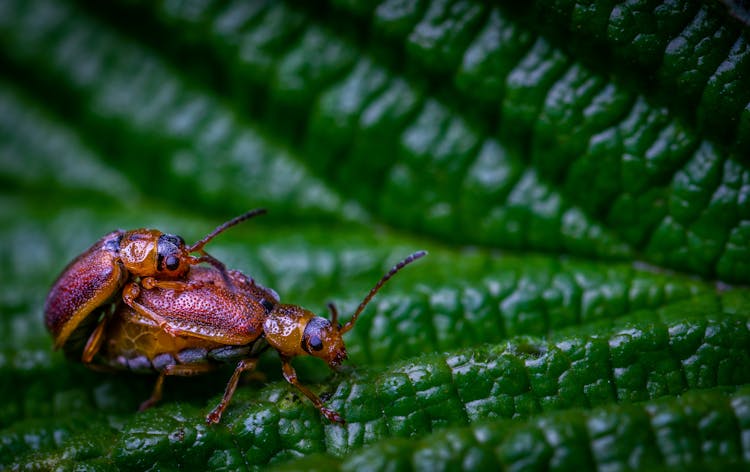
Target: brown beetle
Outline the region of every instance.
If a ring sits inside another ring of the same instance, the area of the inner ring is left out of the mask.
[[[228,383],[222,400],[206,417],[208,423],[218,423],[235,390],[241,374],[255,368],[260,353],[270,346],[280,353],[284,378],[308,397],[319,411],[330,421],[344,423],[343,418],[336,412],[324,406],[320,398],[300,383],[290,360],[296,356],[310,355],[323,359],[332,368],[337,367],[347,356],[342,335],[354,327],[357,318],[380,288],[396,273],[408,264],[425,255],[425,251],[418,251],[400,262],[381,278],[360,304],[351,319],[342,326],[338,324],[338,312],[333,304],[328,305],[333,317],[330,321],[296,305],[280,304],[276,293],[259,285],[238,271],[227,271],[229,283],[216,268],[200,267],[191,271],[187,280],[197,286],[190,290],[160,286],[133,294],[130,304],[121,304],[113,314],[103,317],[84,349],[83,359],[93,368],[160,373],[151,397],[141,404],[141,409],[148,408],[161,398],[164,378],[171,375],[184,376],[203,374],[226,362],[238,362]],[[128,292],[132,284],[123,290]]]
[[[226,229],[254,216],[265,213],[264,209],[250,211],[220,225],[205,237],[189,247],[181,237],[151,229],[140,229],[128,231],[118,230],[108,234],[71,262],[52,285],[44,307],[46,326],[54,337],[56,349],[66,345],[74,334],[72,340],[77,348],[91,332],[91,326],[98,321],[89,315],[119,295],[121,289],[130,280],[148,289],[158,287],[188,289],[197,284],[182,280],[189,273],[190,266],[204,262],[211,264],[223,274],[227,273],[222,263],[206,253],[203,248],[209,241]],[[199,257],[191,256],[194,252],[200,253]]]

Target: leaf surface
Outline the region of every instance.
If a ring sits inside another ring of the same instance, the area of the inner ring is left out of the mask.
[[[530,468],[556,470],[746,466],[750,356],[750,198],[750,99],[748,30],[741,7],[718,2],[532,2],[519,6],[464,0],[321,2],[116,1],[7,0],[0,7],[0,153],[0,469],[138,469],[253,470],[271,466],[287,470]],[[259,370],[264,377],[241,386],[220,425],[208,427],[203,419],[220,398],[231,367],[202,378],[168,378],[163,402],[142,414],[135,411],[154,386],[151,376],[95,373],[53,351],[42,321],[42,306],[51,282],[68,262],[113,228],[153,227],[196,241],[219,223],[256,206],[268,208],[269,214],[231,229],[209,245],[211,254],[277,291],[283,299],[323,315],[332,299],[347,318],[375,281],[397,261],[419,248],[431,254],[402,272],[380,292],[346,339],[350,362],[336,374],[314,359],[296,359],[302,380],[348,420],[344,427],[330,424],[282,379],[276,355],[263,355]]]

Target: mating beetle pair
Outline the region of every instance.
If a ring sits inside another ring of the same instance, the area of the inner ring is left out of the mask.
[[[426,254],[424,250],[414,253],[396,265],[371,289],[348,322],[340,326],[335,305],[328,303],[332,320],[319,317],[299,306],[280,303],[278,295],[240,272],[226,269],[222,263],[205,252],[202,247],[225,229],[266,211],[253,210],[223,224],[192,246],[187,246],[181,237],[147,229],[112,232],[104,237],[66,267],[51,288],[45,306],[45,322],[55,341],[55,348],[62,347],[94,370],[130,370],[136,372],[157,372],[159,376],[151,397],[141,404],[141,409],[148,408],[161,399],[164,377],[172,375],[180,376],[199,375],[213,370],[222,363],[237,362],[222,399],[206,418],[209,423],[218,423],[235,390],[242,373],[256,368],[259,354],[270,346],[279,352],[284,378],[307,396],[328,420],[339,423],[345,422],[338,413],[325,407],[321,399],[299,382],[291,361],[295,356],[310,355],[323,359],[333,369],[347,357],[342,335],[352,328],[360,314],[380,288],[403,267]]]

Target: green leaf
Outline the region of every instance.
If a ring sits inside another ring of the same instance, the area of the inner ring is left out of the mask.
[[[460,428],[448,428],[416,440],[390,439],[335,460],[331,457],[317,455],[296,460],[275,468],[281,470],[452,470],[539,469],[549,467],[556,470],[607,468],[671,469],[685,467],[740,466],[744,463],[743,439],[748,419],[748,391],[744,389],[737,392],[710,391],[692,392],[676,399],[662,399],[640,404],[618,405],[585,410],[572,409],[564,412],[541,415],[525,421],[504,420],[482,423]]]
[[[126,469],[253,470],[271,466],[285,470],[693,468],[746,467],[750,354],[750,168],[750,96],[747,12],[720,2],[533,2],[513,7],[466,0],[297,2],[119,1],[7,0],[0,7],[0,209],[0,469]],[[268,208],[270,214],[233,228],[210,244],[211,254],[277,291],[283,300],[323,314],[332,299],[347,318],[377,279],[397,261],[419,248],[431,254],[403,271],[380,292],[346,339],[350,360],[339,373],[312,359],[295,359],[302,381],[348,420],[345,426],[330,424],[282,378],[275,353],[261,357],[259,378],[240,386],[220,425],[207,427],[204,417],[220,399],[231,368],[199,378],[167,378],[163,402],[146,412],[135,412],[154,386],[152,376],[96,373],[54,351],[41,319],[48,286],[68,262],[113,228],[154,227],[196,241],[219,223],[256,206]]]

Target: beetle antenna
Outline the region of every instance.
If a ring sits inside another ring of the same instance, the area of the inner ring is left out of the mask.
[[[225,230],[257,215],[265,214],[267,210],[263,208],[251,210],[224,223],[218,226],[210,233],[202,239],[187,248],[188,252],[194,252],[199,251],[211,240]]]
[[[331,319],[330,321],[331,323],[335,328],[338,324],[338,311],[334,303],[332,302],[328,302],[327,307],[331,315]]]
[[[398,263],[387,272],[370,291],[360,304],[351,319],[339,330],[341,334],[343,334],[352,329],[358,317],[367,305],[384,284],[398,272],[407,265],[426,255],[427,251],[421,250],[410,255]]]

